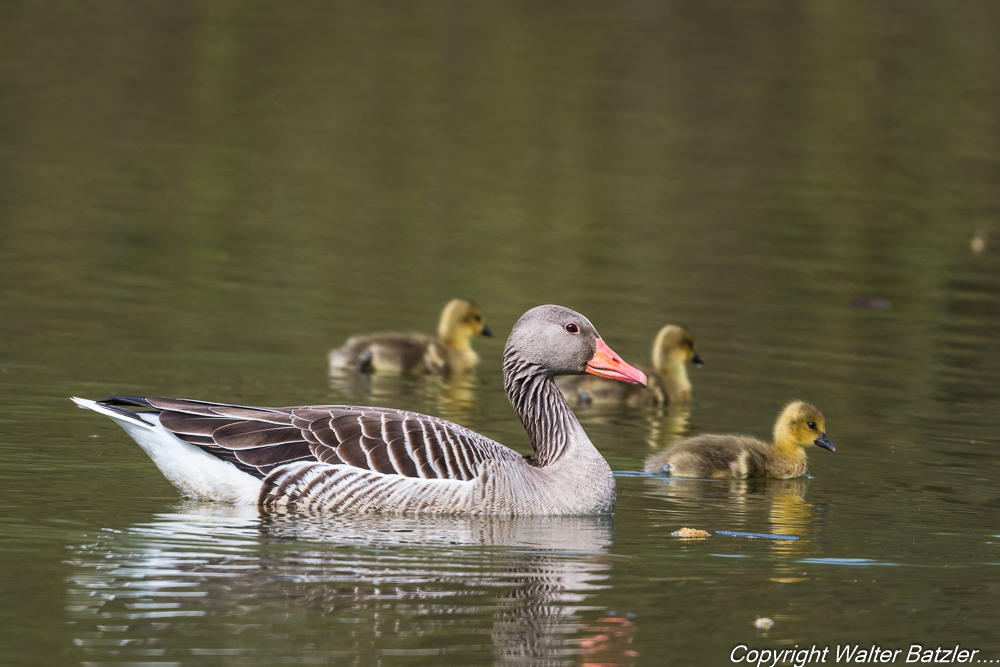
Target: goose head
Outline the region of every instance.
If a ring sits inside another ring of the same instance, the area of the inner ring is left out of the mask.
[[[823,415],[814,405],[801,401],[793,401],[784,408],[775,425],[774,438],[776,447],[783,450],[793,450],[807,447],[814,444],[831,451],[835,451],[835,447],[827,437],[825,431],[825,419]]]
[[[452,299],[445,307],[441,315],[438,330],[438,337],[444,343],[456,347],[467,347],[474,336],[480,335],[492,337],[494,333],[486,323],[483,311],[475,303],[462,299]]]
[[[695,348],[695,340],[690,331],[678,325],[668,324],[660,330],[654,342],[653,349],[653,365],[659,373],[666,374],[667,370],[673,367],[679,367],[691,361],[697,367],[702,367],[702,361]]]
[[[644,373],[623,361],[601,338],[593,324],[584,316],[570,309],[554,305],[542,305],[527,311],[514,326],[508,339],[504,352],[505,368],[510,364],[515,367],[528,364],[547,376],[590,374],[645,386],[648,381]]]

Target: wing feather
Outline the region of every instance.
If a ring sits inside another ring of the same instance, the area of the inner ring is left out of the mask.
[[[313,458],[312,452],[307,443],[300,442],[249,449],[236,450],[236,457],[244,463],[257,467],[274,466],[298,460],[304,460]]]
[[[221,446],[236,450],[247,449],[304,441],[301,430],[291,426],[277,426],[269,422],[249,421],[241,421],[222,426],[212,432],[212,436],[216,443]]]
[[[239,423],[237,420],[214,417],[203,417],[193,416],[189,413],[165,411],[160,414],[160,422],[166,428],[177,433],[210,437],[215,430],[223,426]]]
[[[248,407],[234,406],[222,406],[213,408],[213,412],[226,417],[237,419],[285,425],[290,425],[292,418],[291,414],[274,409],[264,409]]]
[[[419,477],[418,469],[407,447],[407,443],[404,436],[400,436],[389,443],[389,452],[393,467],[397,473],[407,477]]]
[[[425,479],[432,479],[436,478],[436,474],[428,458],[425,425],[423,422],[417,422],[418,429],[414,429],[407,432],[409,439],[409,451],[418,471],[418,476]]]
[[[329,427],[333,432],[337,442],[341,443],[358,440],[363,433],[362,416],[355,413],[345,414],[346,415],[334,416],[328,415]],[[332,444],[325,441],[326,444]]]
[[[437,474],[437,478],[451,478],[449,467],[447,464],[447,460],[445,444],[449,442],[447,438],[447,434],[437,427],[437,424],[429,423],[428,425],[434,436],[426,440],[426,445],[428,454],[428,458]]]
[[[336,449],[339,445],[341,441],[333,430],[329,426],[329,420],[316,420],[310,424],[308,428],[302,429],[304,433],[310,434],[317,442],[317,444]]]
[[[360,468],[367,468],[367,458],[360,442],[360,436],[341,443],[336,451],[341,460],[350,465]]]

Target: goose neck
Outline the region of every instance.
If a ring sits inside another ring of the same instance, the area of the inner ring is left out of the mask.
[[[529,436],[534,452],[528,460],[533,465],[540,467],[552,465],[582,440],[593,447],[565,399],[556,386],[552,375],[546,370],[534,364],[522,363],[510,358],[505,360],[504,367],[505,388],[509,399]]]

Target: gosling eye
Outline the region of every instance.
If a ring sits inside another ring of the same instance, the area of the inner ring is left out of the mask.
[[[474,315],[472,319],[477,323],[482,321],[482,316],[478,315]]]
[[[811,430],[816,430],[816,423],[814,422],[808,422],[807,425]]]
[[[578,334],[580,330],[577,324],[573,322],[569,322],[571,323],[566,324],[564,328],[568,333],[573,334]]]

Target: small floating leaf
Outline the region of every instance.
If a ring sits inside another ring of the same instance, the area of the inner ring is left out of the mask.
[[[695,529],[684,527],[670,534],[673,536],[688,538],[703,538],[711,536],[710,532],[698,529]]]

